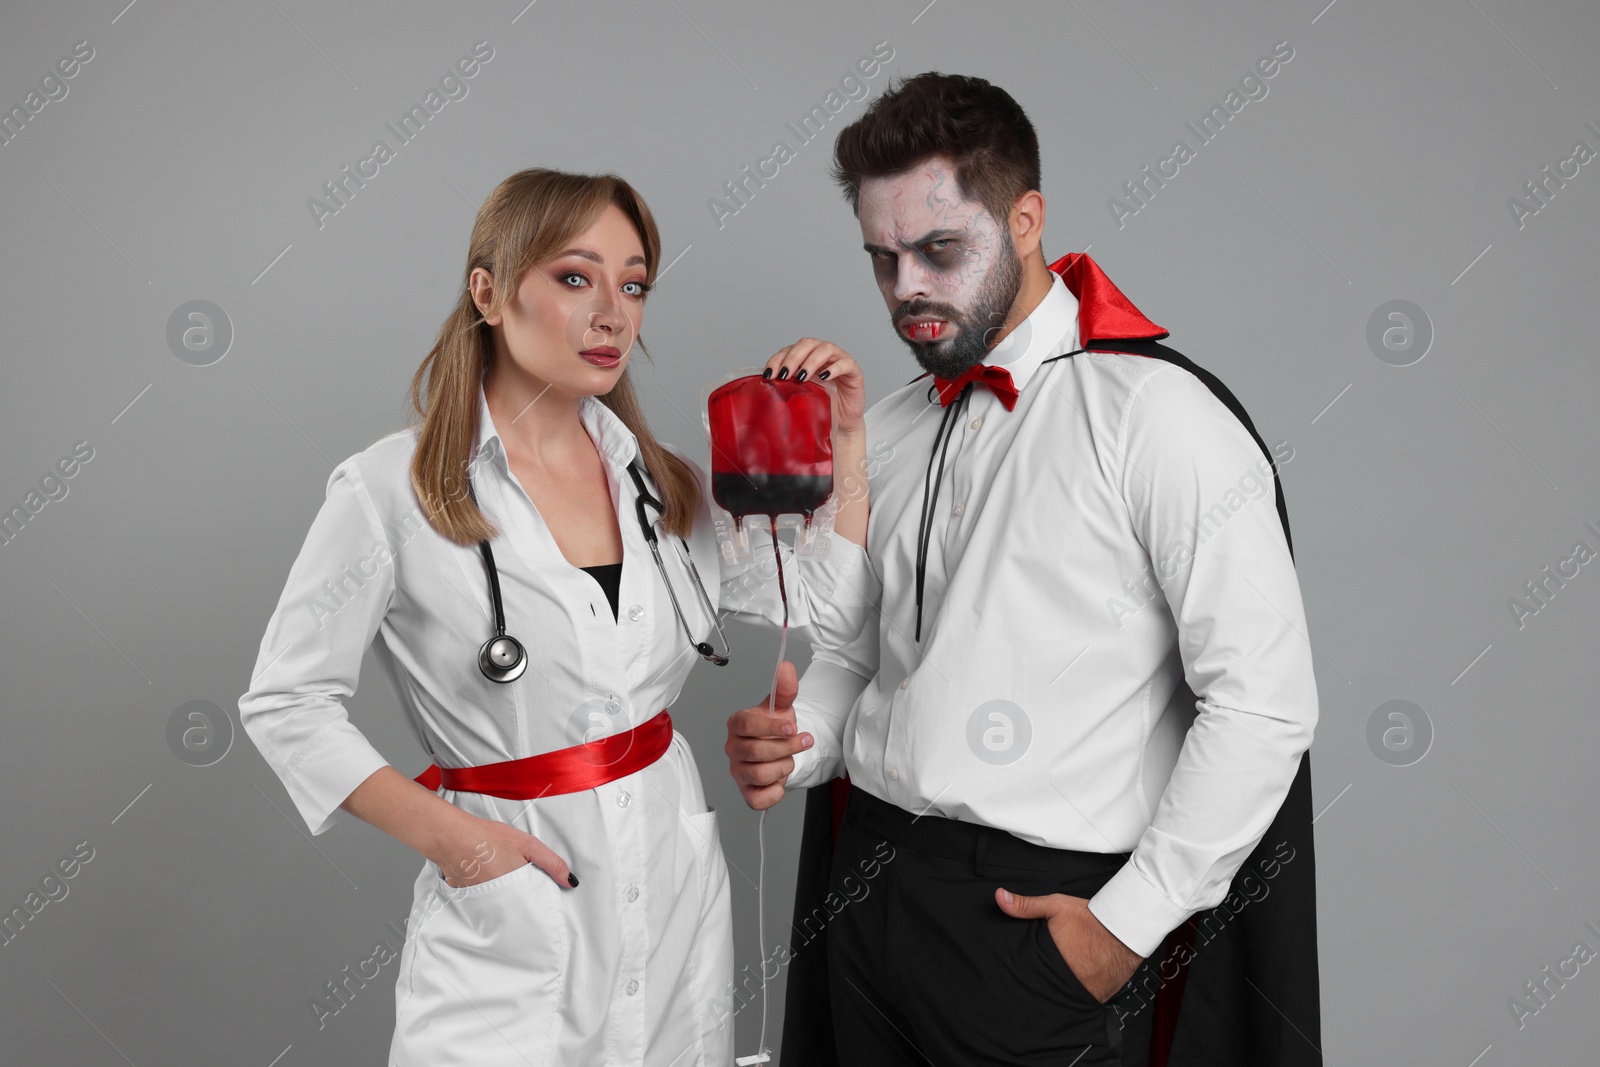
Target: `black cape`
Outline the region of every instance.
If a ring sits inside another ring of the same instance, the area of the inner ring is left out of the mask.
[[[1155,1013],[1148,1067],[1321,1067],[1320,1004],[1316,925],[1311,762],[1308,751],[1272,824],[1236,875],[1223,903],[1182,923],[1132,980],[1140,994],[1130,1010]],[[1293,553],[1283,489],[1273,458],[1238,399],[1216,376],[1161,342],[1169,333],[1144,317],[1085,253],[1073,253],[1050,265],[1078,299],[1080,350],[1122,352],[1170,361],[1195,375],[1237,417],[1273,467],[1277,510],[1292,557]],[[838,1063],[830,1008],[825,927],[790,956],[780,1061],[786,1067],[832,1067]],[[836,831],[849,790],[846,777],[807,789],[792,928],[799,932],[803,918],[824,914]]]

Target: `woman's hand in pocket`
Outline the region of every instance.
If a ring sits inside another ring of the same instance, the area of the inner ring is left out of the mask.
[[[480,884],[509,873],[529,863],[537,866],[560,886],[576,888],[578,881],[565,860],[533,835],[506,823],[461,813],[466,817],[447,837],[436,854],[427,857],[439,866],[447,884],[457,889]]]

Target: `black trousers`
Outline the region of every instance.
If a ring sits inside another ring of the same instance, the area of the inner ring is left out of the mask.
[[[1016,919],[1001,911],[993,896],[997,885],[1027,896],[1059,892],[1089,898],[1127,861],[1127,855],[1065,851],[1038,846],[1000,830],[928,815],[918,817],[853,786],[840,830],[829,882],[835,913],[827,937],[830,997],[839,1062],[846,1067],[899,1065],[1041,1067],[1146,1067],[1153,1011],[1131,1011],[1133,980],[1105,1005],[1095,1000],[1071,971],[1042,919]]]

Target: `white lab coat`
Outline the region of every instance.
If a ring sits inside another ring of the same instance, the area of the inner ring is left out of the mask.
[[[617,618],[595,579],[568,563],[510,468],[480,389],[478,447],[472,482],[480,506],[503,530],[494,547],[508,632],[528,649],[530,667],[513,684],[490,683],[477,668],[478,649],[493,631],[486,572],[476,546],[458,546],[439,536],[423,519],[408,478],[416,431],[394,432],[338,465],[262,640],[250,688],[239,701],[241,721],[315,835],[343,817],[340,802],[386,760],[348,719],[342,701],[354,693],[364,651],[373,646],[419,744],[442,766],[475,766],[543,753],[632,728],[673,704],[698,657],[688,645],[638,523],[628,463],[638,451],[633,435],[603,403],[586,397],[579,412],[604,461],[625,549]],[[432,862],[421,865],[398,971],[390,1066],[725,1065],[733,1058],[733,955],[728,872],[694,757],[677,732],[666,753],[649,767],[593,789],[520,802],[446,789],[440,795],[471,813],[519,826],[565,857],[582,884],[564,889],[531,864],[462,890],[449,888]],[[708,498],[687,542],[713,604],[723,612],[777,624],[782,619],[767,537],[755,531],[750,563],[722,567]],[[792,627],[827,627],[815,609],[837,594],[807,580],[808,565],[785,564]],[[697,640],[713,632],[673,537],[662,537],[662,558]],[[682,714],[723,716],[752,695],[730,693],[725,707],[682,709]],[[398,753],[405,766],[426,764],[420,754]]]

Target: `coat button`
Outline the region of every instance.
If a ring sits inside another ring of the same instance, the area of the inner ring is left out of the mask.
[[[642,606],[638,604],[634,604],[628,608],[628,616],[631,621],[640,621],[644,616],[644,610]]]
[[[630,794],[624,790],[619,792],[617,799],[617,803],[619,807],[625,807],[629,804],[631,799]]]

